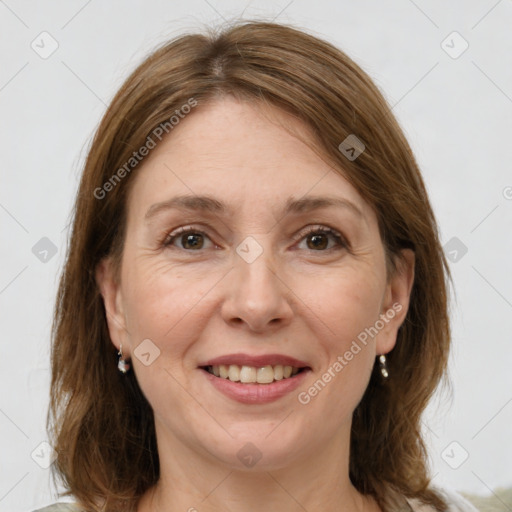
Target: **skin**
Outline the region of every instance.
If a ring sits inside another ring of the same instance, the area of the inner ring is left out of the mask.
[[[140,386],[154,410],[161,470],[161,481],[142,497],[137,511],[238,511],[270,510],[379,511],[376,502],[358,493],[348,478],[351,415],[364,394],[377,355],[389,352],[395,345],[398,329],[405,317],[414,276],[414,254],[407,250],[396,274],[388,274],[375,212],[346,180],[293,133],[308,134],[307,128],[296,119],[278,110],[224,97],[199,108],[183,120],[154,150],[139,170],[128,199],[128,219],[125,245],[118,280],[112,263],[107,257],[97,268],[97,280],[104,299],[112,342],[131,362]],[[312,370],[298,390],[268,404],[242,404],[224,396],[211,385],[198,364],[212,358],[237,351],[255,355],[277,353],[288,355],[307,362]],[[398,303],[401,309],[306,406],[298,402],[297,394],[307,389],[350,348],[352,341]],[[154,205],[181,194],[213,196],[232,208],[232,214],[162,209],[146,220],[146,212]],[[351,202],[360,212],[360,216],[348,208],[330,207],[304,213],[283,215],[281,211],[289,196],[296,199],[316,195],[333,195]],[[248,235],[253,237],[264,251],[250,264],[236,253],[236,248]],[[150,339],[161,353],[146,367],[133,353],[144,339]],[[263,456],[252,468],[244,467],[236,454],[247,442],[253,443]],[[162,243],[170,232],[193,224],[198,249],[191,248],[186,237],[177,236],[170,246]],[[307,226],[331,228],[341,233],[350,246],[340,246],[332,235],[305,234]]]

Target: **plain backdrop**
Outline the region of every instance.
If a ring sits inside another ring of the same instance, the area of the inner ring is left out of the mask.
[[[486,495],[499,486],[512,486],[512,333],[512,172],[512,0],[453,1],[395,0],[389,2],[316,0],[242,1],[203,0],[138,2],[86,0],[31,2],[19,0],[0,1],[0,103],[1,182],[0,195],[1,254],[0,305],[2,335],[0,365],[0,511],[22,512],[56,501],[49,483],[49,470],[40,467],[48,453],[45,430],[49,375],[49,337],[54,296],[65,253],[69,215],[88,144],[110,99],[130,72],[154,46],[171,37],[237,17],[280,21],[302,27],[340,47],[369,73],[389,101],[417,156],[431,197],[454,278],[455,294],[452,302],[453,350],[449,363],[454,397],[440,396],[430,405],[424,420],[435,484]]]

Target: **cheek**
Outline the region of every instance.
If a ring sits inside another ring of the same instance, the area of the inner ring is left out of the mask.
[[[123,278],[126,285],[123,289],[125,318],[133,352],[143,339],[151,339],[163,353],[170,356],[165,364],[175,367],[180,362],[191,341],[198,338],[207,320],[207,315],[200,315],[208,306],[208,293],[218,279],[211,272],[207,274],[196,267],[194,271],[171,265],[165,261],[140,258],[126,263],[127,271]]]
[[[305,393],[298,402],[304,404],[308,403],[320,409],[336,411],[335,418],[348,417],[360,401],[368,384],[375,361],[375,337],[372,328],[379,319],[384,280],[381,274],[374,272],[353,271],[325,281],[322,292],[312,295],[310,305],[315,308],[311,328],[316,334],[317,342],[324,355],[324,363],[312,387],[301,390]],[[337,420],[329,416],[325,422],[333,421],[333,427]]]
[[[183,388],[187,371],[187,355],[204,329],[208,316],[200,312],[209,307],[207,294],[216,281],[210,276],[204,275],[200,272],[190,272],[177,268],[173,268],[166,262],[148,260],[136,260],[127,263],[125,267],[130,269],[124,277],[126,285],[123,290],[125,315],[132,356],[132,366],[142,391],[154,409],[157,416],[165,417],[176,416],[185,433],[187,422],[193,421]],[[145,357],[138,357],[143,354],[150,354]]]
[[[379,317],[384,288],[384,276],[371,268],[366,267],[346,269],[342,272],[334,272],[322,279],[316,280],[315,293],[311,292],[312,288],[310,287],[308,304],[316,313],[319,323],[323,324],[323,333],[327,335],[325,338],[327,347],[331,350],[341,350],[367,328],[375,324]]]

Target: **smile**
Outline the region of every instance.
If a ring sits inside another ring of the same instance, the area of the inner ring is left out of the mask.
[[[256,383],[261,384],[270,384],[273,382],[290,378],[301,372],[305,368],[300,368],[288,365],[266,365],[262,367],[249,366],[245,365],[242,366],[234,364],[222,364],[220,365],[212,365],[204,367],[207,372],[217,377],[224,379],[228,379],[233,382],[238,382],[246,384]]]
[[[280,399],[291,393],[304,383],[304,381],[311,372],[311,367],[297,367],[278,365],[269,365],[257,367],[232,365],[213,365],[211,366],[203,366],[199,368],[206,381],[222,394],[231,399],[241,403],[254,405],[272,402]],[[223,375],[227,374],[226,378],[221,376],[221,366]],[[218,377],[214,373],[214,369],[219,373]],[[266,382],[258,382],[258,377]],[[279,378],[282,370],[282,378]],[[241,378],[247,381],[242,382]],[[255,379],[249,381],[245,379]]]

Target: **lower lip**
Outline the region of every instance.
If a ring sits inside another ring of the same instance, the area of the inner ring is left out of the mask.
[[[236,401],[247,404],[262,404],[271,402],[279,399],[295,390],[304,380],[311,370],[304,370],[292,377],[267,384],[247,383],[234,382],[228,379],[217,377],[202,368],[200,371],[204,373],[207,378],[215,388],[228,397]]]

